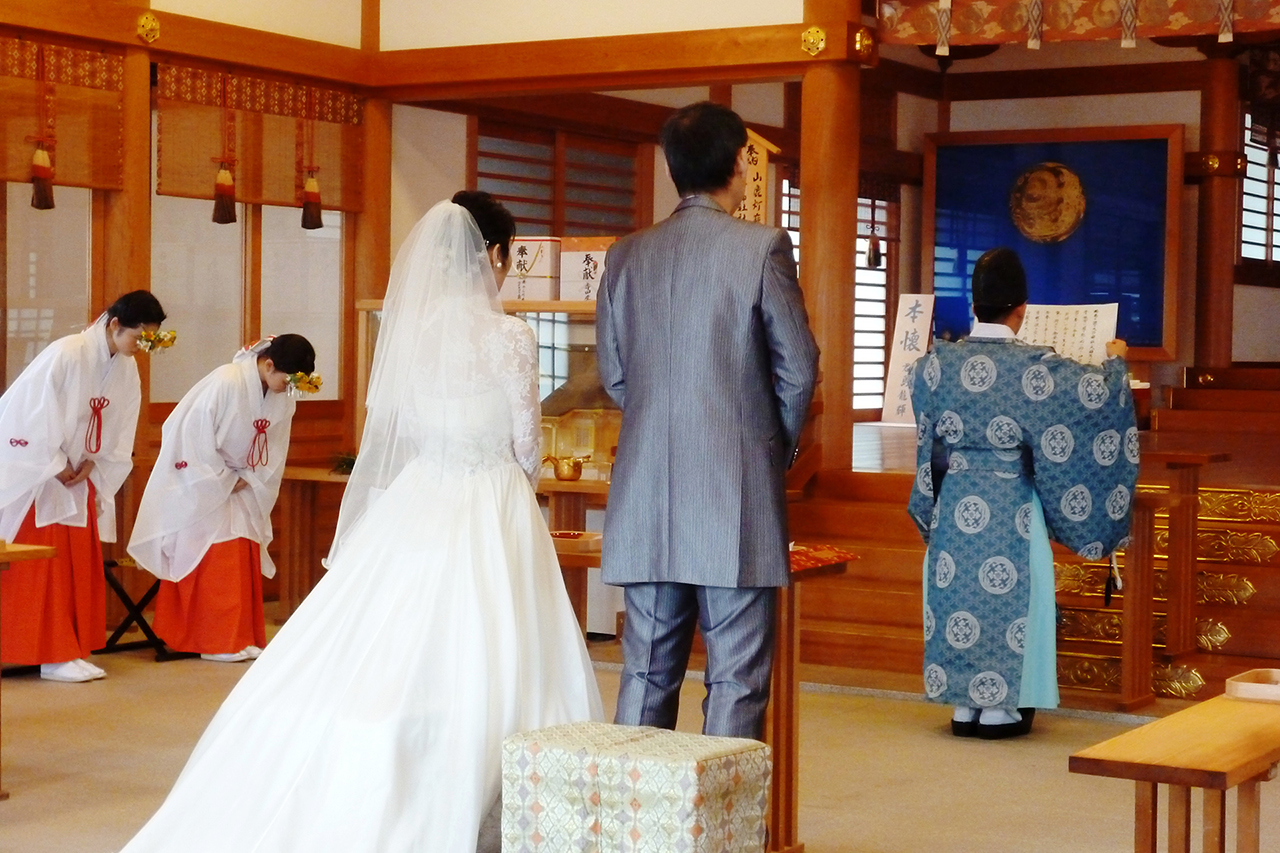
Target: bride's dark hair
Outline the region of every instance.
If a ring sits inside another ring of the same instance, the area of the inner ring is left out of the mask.
[[[451,201],[465,208],[475,221],[488,248],[495,245],[500,246],[500,259],[504,262],[508,259],[510,244],[516,233],[516,224],[514,218],[504,205],[487,192],[464,190],[454,194]]]

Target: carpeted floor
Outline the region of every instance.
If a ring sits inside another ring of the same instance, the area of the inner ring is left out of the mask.
[[[1052,851],[1123,853],[1132,849],[1132,783],[1068,774],[1068,755],[1149,719],[1077,712],[1041,713],[1031,736],[999,743],[950,737],[946,709],[924,703],[912,694],[809,684],[801,698],[801,838],[808,853],[971,853],[1034,853]],[[12,799],[0,803],[1,853],[112,853],[120,848],[159,804],[220,701],[249,664],[222,664],[193,660],[156,663],[142,652],[94,658],[110,677],[90,684],[56,684],[25,675],[3,681],[3,782]],[[1280,851],[1280,785],[1263,785],[1263,850]],[[701,684],[690,679],[683,692],[681,728],[696,731],[700,725]],[[609,714],[618,688],[616,665],[602,659],[596,671]]]

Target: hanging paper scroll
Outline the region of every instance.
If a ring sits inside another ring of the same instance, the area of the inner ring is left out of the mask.
[[[781,150],[748,127],[747,156],[748,170],[746,184],[746,193],[742,203],[735,212],[736,217],[744,220],[763,224],[767,222],[769,206],[768,175],[768,161],[770,153],[777,153]]]

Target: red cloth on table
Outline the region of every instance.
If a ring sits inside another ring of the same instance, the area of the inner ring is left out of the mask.
[[[155,600],[155,614],[151,626],[169,647],[179,651],[213,654],[235,653],[251,645],[263,647],[266,643],[259,544],[250,540],[239,538],[211,545],[200,562],[188,575],[178,582],[162,581]]]
[[[54,546],[58,551],[54,558],[12,563],[7,571],[0,572],[0,662],[21,665],[56,663],[87,657],[104,644],[106,637],[106,605],[102,550],[94,507],[94,488],[89,484],[87,526],[79,527],[56,524],[40,527],[35,525],[35,506],[29,509],[13,542],[20,544]]]

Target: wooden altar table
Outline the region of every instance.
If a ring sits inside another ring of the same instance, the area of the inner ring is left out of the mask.
[[[1135,780],[1134,853],[1156,853],[1158,810],[1158,784],[1168,784],[1168,848],[1171,853],[1191,852],[1191,787],[1203,788],[1203,853],[1226,853],[1226,791],[1237,787],[1236,853],[1258,853],[1260,846],[1259,798],[1258,783],[1273,778],[1280,758],[1280,704],[1218,696],[1073,754],[1069,759],[1070,772]]]
[[[791,586],[778,588],[777,617],[770,703],[767,711],[765,740],[772,747],[774,768],[770,810],[768,850],[772,853],[803,853],[804,845],[798,841],[799,709],[800,620],[799,613],[800,582],[817,577],[843,574],[857,555],[832,546],[797,544],[791,554]]]
[[[279,597],[276,621],[282,623],[289,617],[319,580],[324,570],[320,563],[323,556],[315,542],[314,527],[317,488],[324,483],[345,484],[350,477],[324,468],[285,466],[280,491],[281,529],[279,560],[277,565]]]
[[[0,542],[0,570],[7,570],[10,563],[29,560],[50,559],[56,555],[56,548],[49,546],[16,544]],[[2,777],[0,775],[0,801],[8,799],[9,795],[3,788]],[[0,717],[2,717],[2,701],[0,701]],[[0,759],[0,769],[2,769],[2,759]],[[2,731],[2,722],[0,722],[0,731]]]
[[[587,629],[588,597],[588,569],[601,566],[601,554],[600,541],[597,535],[589,547],[583,547],[580,540],[569,537],[573,534],[581,535],[582,531],[564,531],[552,530],[552,537],[568,596],[581,630],[585,634]]]
[[[610,483],[604,480],[585,480],[565,481],[544,477],[538,483],[536,492],[547,496],[548,504],[549,526],[552,530],[567,531],[585,531],[586,508],[589,500],[604,502],[608,495]]]
[[[1169,473],[1169,493],[1175,499],[1169,510],[1167,578],[1167,623],[1165,654],[1174,657],[1196,651],[1194,606],[1197,551],[1199,470],[1203,465],[1231,460],[1231,453],[1204,448],[1201,441],[1189,442],[1184,436],[1155,432],[1142,434],[1140,451],[1142,462],[1163,466]]]

